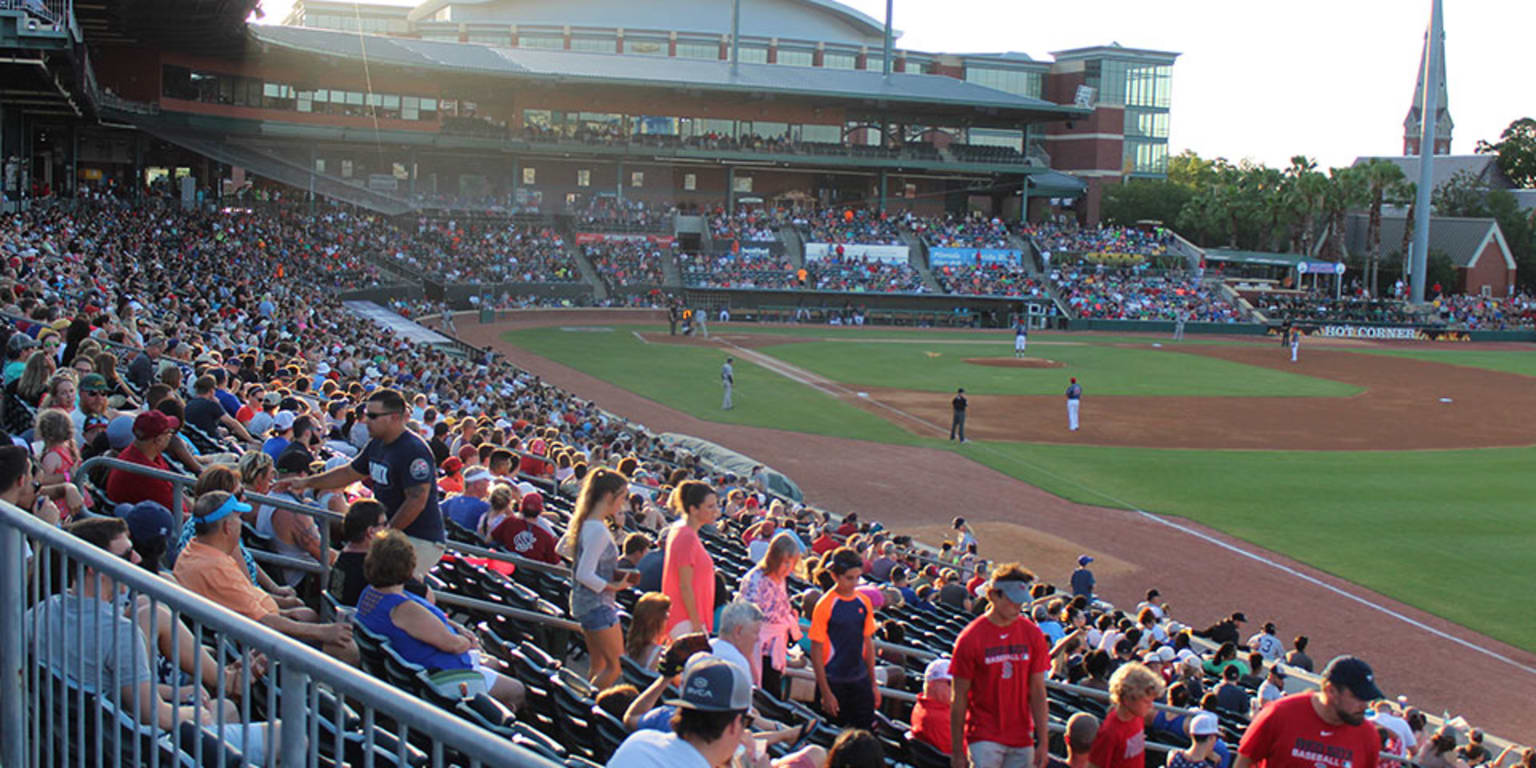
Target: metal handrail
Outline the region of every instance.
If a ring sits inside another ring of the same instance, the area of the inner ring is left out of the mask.
[[[422,701],[165,579],[14,508],[0,507],[0,605],[4,606],[3,624],[10,627],[0,645],[0,700],[9,699],[0,718],[0,761],[7,765],[26,765],[27,748],[25,723],[26,680],[19,628],[24,626],[23,538],[34,540],[151,599],[172,607],[228,639],[259,651],[282,664],[284,694],[301,695],[288,686],[306,690],[311,679],[325,683],[341,695],[361,701],[425,733],[485,765],[554,768],[556,764],[445,711],[423,705]],[[303,757],[308,729],[295,727],[282,729],[282,755]]]

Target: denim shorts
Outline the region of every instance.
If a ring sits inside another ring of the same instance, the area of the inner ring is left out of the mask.
[[[620,623],[616,607],[612,604],[604,603],[583,614],[579,620],[581,628],[586,631],[594,631],[606,629]]]

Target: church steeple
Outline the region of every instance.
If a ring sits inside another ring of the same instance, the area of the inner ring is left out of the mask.
[[[1430,27],[1438,26],[1443,31],[1439,42],[1441,54],[1437,58],[1435,69],[1430,75],[1435,89],[1436,114],[1434,155],[1449,155],[1454,124],[1449,114],[1445,67],[1443,23],[1437,19]],[[1422,111],[1425,83],[1426,60],[1428,55],[1430,33],[1427,29],[1412,102],[1404,122],[1404,156],[1416,156],[1420,154],[1420,140],[1422,129]],[[1434,13],[1440,14],[1438,2],[1434,7]]]

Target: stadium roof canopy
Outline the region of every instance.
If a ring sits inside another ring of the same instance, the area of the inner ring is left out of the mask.
[[[1216,261],[1284,266],[1293,266],[1304,259],[1301,253],[1283,253],[1217,248],[1205,249],[1206,260],[1211,261]]]
[[[225,54],[242,46],[245,21],[258,4],[258,0],[97,0],[93,2],[75,2],[72,9],[89,45],[138,45],[171,49],[204,55]]]
[[[782,97],[879,112],[919,114],[935,120],[953,119],[956,124],[1003,125],[1088,117],[1090,111],[1013,94],[945,76],[893,73],[887,78],[878,72],[741,63],[733,75],[730,62],[553,50],[490,47],[486,45],[377,36],[300,27],[252,25],[250,34],[267,49],[367,63],[372,68],[387,67],[521,79],[554,85],[646,88],[762,99]]]

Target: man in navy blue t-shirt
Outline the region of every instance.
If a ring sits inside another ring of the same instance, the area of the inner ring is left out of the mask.
[[[407,405],[402,395],[394,389],[383,389],[373,393],[367,400],[364,414],[371,439],[352,462],[320,474],[295,480],[287,487],[320,490],[338,489],[360,480],[365,481],[389,516],[388,526],[402,531],[416,548],[416,578],[422,579],[446,551],[444,521],[439,507],[434,456],[426,441],[406,428]],[[286,490],[281,482],[273,490]]]

